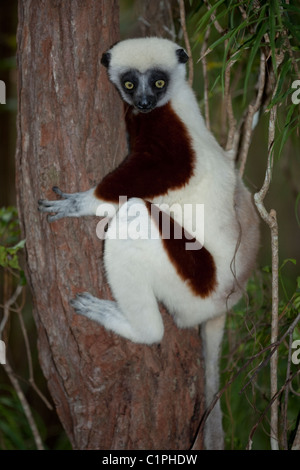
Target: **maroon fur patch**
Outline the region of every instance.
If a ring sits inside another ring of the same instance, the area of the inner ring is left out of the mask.
[[[166,213],[162,211],[156,206],[146,201],[145,203],[149,213],[159,229],[162,238],[162,242],[171,262],[175,267],[178,274],[188,285],[196,296],[198,295],[204,298],[210,295],[216,286],[216,269],[213,257],[208,250],[204,247],[170,216]],[[168,228],[167,233],[165,228],[167,217],[169,220],[170,231]],[[187,246],[191,246],[193,243],[195,250],[186,250]]]
[[[106,201],[119,202],[119,196],[136,197],[145,199],[166,194],[170,190],[179,189],[187,183],[193,174],[194,168],[195,155],[191,145],[190,138],[184,125],[173,110],[169,103],[148,113],[142,113],[134,114],[130,107],[126,115],[127,128],[130,138],[130,153],[119,166],[105,177],[95,190],[95,196]]]

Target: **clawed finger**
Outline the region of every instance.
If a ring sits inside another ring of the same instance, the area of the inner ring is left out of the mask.
[[[48,215],[47,219],[49,223],[56,221],[64,217],[62,214],[56,213],[58,214],[52,215]]]
[[[72,195],[63,192],[56,186],[55,185],[52,189],[52,191],[58,195],[63,198],[68,198]]]

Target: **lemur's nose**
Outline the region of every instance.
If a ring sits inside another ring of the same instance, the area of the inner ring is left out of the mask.
[[[150,109],[151,107],[151,103],[149,102],[139,102],[137,105],[138,108],[141,109]]]
[[[143,97],[137,103],[137,108],[141,110],[148,110],[152,109],[153,105],[153,100],[151,98]]]

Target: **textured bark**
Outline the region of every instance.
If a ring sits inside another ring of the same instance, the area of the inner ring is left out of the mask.
[[[96,236],[97,218],[64,219],[49,225],[45,216],[37,212],[37,200],[42,197],[54,198],[51,188],[56,185],[66,192],[86,191],[123,159],[125,152],[125,135],[120,98],[107,80],[105,68],[100,65],[101,53],[118,39],[118,5],[116,0],[47,0],[40,2],[33,0],[19,0],[18,55],[18,137],[16,159],[18,208],[23,232],[26,238],[27,276],[33,294],[34,314],[37,327],[40,362],[59,416],[74,448],[83,449],[189,449],[203,410],[203,379],[200,341],[197,330],[177,330],[168,314],[163,313],[166,331],[162,344],[149,347],[132,343],[104,330],[101,326],[75,314],[68,301],[78,292],[88,291],[99,297],[108,297],[110,293],[102,271],[102,243]]]

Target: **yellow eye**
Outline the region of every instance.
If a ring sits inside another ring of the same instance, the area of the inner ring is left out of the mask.
[[[124,84],[126,89],[131,90],[134,88],[134,84],[132,82],[128,81],[127,80]]]
[[[155,86],[158,88],[163,88],[165,85],[165,81],[163,80],[158,80],[155,82]]]

